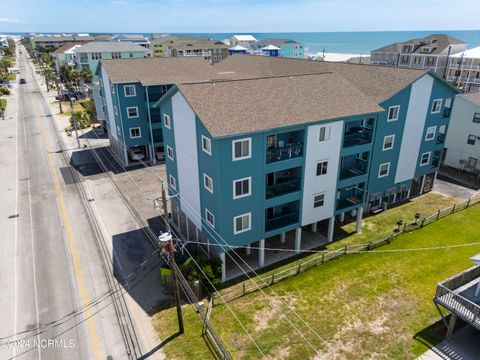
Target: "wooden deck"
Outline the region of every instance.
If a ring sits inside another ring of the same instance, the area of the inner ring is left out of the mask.
[[[434,298],[435,303],[442,306],[447,309],[453,314],[480,330],[480,296],[475,298],[475,292],[480,279],[480,266],[475,266],[457,275],[442,282],[437,285],[436,294]]]

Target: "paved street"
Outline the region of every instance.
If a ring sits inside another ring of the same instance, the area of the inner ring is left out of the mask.
[[[109,290],[99,253],[77,189],[74,184],[66,184],[60,170],[68,166],[61,152],[49,108],[40,92],[32,69],[23,51],[18,64],[22,76],[28,80],[26,85],[15,85],[14,94],[9,97],[9,111],[6,119],[0,126],[2,133],[0,141],[2,177],[0,181],[1,223],[3,234],[0,238],[2,257],[0,264],[0,286],[2,290],[0,301],[0,336],[3,346],[0,346],[0,359],[106,359],[109,355],[114,359],[125,359],[127,355],[117,316],[109,296],[105,296]]]

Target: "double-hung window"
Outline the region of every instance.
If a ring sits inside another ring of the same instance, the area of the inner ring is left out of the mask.
[[[475,135],[471,135],[471,133],[468,137],[467,142],[467,144],[471,145],[475,145],[476,143],[477,136]]]
[[[442,103],[442,99],[437,99],[433,100],[431,111],[432,114],[435,114],[440,112]]]
[[[234,161],[246,159],[251,158],[251,138],[247,138],[243,139],[235,140],[232,143],[232,160]]]
[[[324,205],[325,201],[325,195],[323,192],[322,194],[318,194],[314,195],[314,208],[321,207]]]
[[[139,116],[138,111],[138,107],[134,106],[136,107],[127,107],[127,114],[128,118],[137,118]]]
[[[233,199],[236,199],[244,197],[251,195],[251,176],[246,178],[235,180],[233,182]]]
[[[421,157],[420,166],[424,166],[429,164],[430,160],[431,152],[426,152],[421,155]]]
[[[397,105],[389,107],[387,121],[394,121],[398,120],[399,116],[400,105]]]
[[[431,126],[433,127],[428,127],[427,130],[425,138],[425,141],[429,141],[434,139],[436,131],[436,126]]]
[[[251,228],[251,213],[247,213],[234,217],[233,222],[234,230],[234,234],[237,234],[245,232],[250,230]]]
[[[205,219],[208,224],[213,228],[214,228],[214,216],[209,210],[205,208]]]
[[[163,114],[164,122],[164,126],[169,129],[171,129],[171,123],[170,116],[166,114]]]
[[[141,136],[141,129],[138,127],[134,127],[136,128],[131,128],[129,129],[130,133],[130,138],[134,139],[135,138],[140,138]]]
[[[206,153],[210,155],[211,155],[211,140],[203,135],[201,136],[202,142],[202,150]]]
[[[175,177],[174,177],[171,175],[169,175],[169,184],[172,189],[176,190],[176,181]]]
[[[174,161],[174,153],[173,148],[167,145],[167,155],[170,160]]]
[[[473,120],[474,123],[480,123],[480,113],[474,113]]]
[[[380,164],[379,168],[378,177],[379,178],[385,177],[389,175],[390,162],[385,163],[381,164]]]
[[[207,190],[213,194],[213,179],[209,176],[205,174],[203,174],[204,182],[204,186]]]
[[[331,126],[321,126],[319,132],[319,142],[327,141],[330,140]]]
[[[383,151],[389,150],[393,148],[394,144],[395,135],[389,135],[384,137],[383,147]]]
[[[136,90],[134,85],[125,85],[124,88],[124,93],[125,97],[132,97],[136,96]]]

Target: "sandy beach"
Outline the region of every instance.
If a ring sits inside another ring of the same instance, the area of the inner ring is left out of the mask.
[[[348,60],[352,58],[357,58],[361,57],[363,58],[367,58],[370,56],[367,54],[356,54],[336,53],[325,53],[324,56],[324,60],[326,61],[339,62],[343,62]],[[317,53],[313,55],[316,59],[321,59],[323,55],[322,53]]]

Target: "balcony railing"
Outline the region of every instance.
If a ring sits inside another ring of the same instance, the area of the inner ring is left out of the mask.
[[[340,170],[340,180],[342,180],[358,176],[365,175],[367,172],[368,165],[367,162],[361,162],[353,166],[344,168]]]
[[[352,194],[352,195],[344,197],[337,199],[337,210],[348,208],[362,203],[363,201],[363,195],[361,194]]]
[[[279,147],[274,149],[267,149],[267,163],[291,159],[303,156],[303,144],[299,143],[295,144],[288,144],[283,147]]]
[[[284,214],[268,219],[266,219],[265,227],[265,231],[267,232],[282,228],[296,223],[298,222],[299,215],[299,211],[295,212]]]
[[[442,115],[444,118],[448,118],[450,116],[451,110],[450,108],[446,107],[445,107],[443,111]]]
[[[266,193],[266,195],[267,199],[283,195],[294,192],[299,191],[301,186],[301,181],[300,177],[295,179],[290,179],[286,181],[282,181],[270,186],[267,186]]]
[[[362,128],[361,130],[357,131],[352,131],[345,133],[344,138],[343,146],[345,147],[349,147],[359,145],[367,144],[371,143],[372,139],[372,130],[368,128]]]

